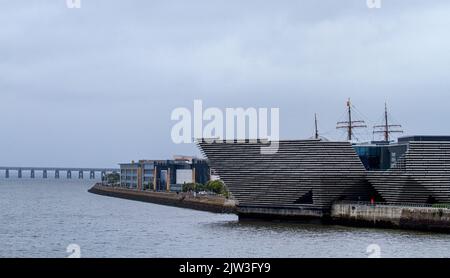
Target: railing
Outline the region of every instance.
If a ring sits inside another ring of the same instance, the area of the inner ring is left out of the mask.
[[[432,204],[410,203],[400,203],[380,202],[376,202],[372,203],[372,202],[350,201],[337,201],[336,204],[360,205],[369,206],[376,206],[380,207],[384,206],[395,207],[404,207],[421,208],[442,209],[450,209],[450,204]]]

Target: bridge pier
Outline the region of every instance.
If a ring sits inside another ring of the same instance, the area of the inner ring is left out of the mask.
[[[107,177],[108,173],[117,173],[119,169],[111,168],[70,168],[54,167],[56,168],[48,167],[19,167],[5,166],[0,168],[0,177],[3,170],[4,172],[4,178],[9,179],[11,176],[11,170],[13,176],[17,170],[17,178],[20,179],[24,178],[24,177],[32,179],[41,178],[45,179],[49,178],[49,175],[53,175],[54,171],[54,179],[60,179],[60,173],[67,175],[67,179],[77,178],[72,176],[73,173],[75,176],[78,171],[78,179],[84,179],[86,173],[86,179],[88,174],[90,179],[97,179],[99,174],[103,181]],[[43,172],[41,177],[40,172]],[[28,177],[28,172],[30,173]]]

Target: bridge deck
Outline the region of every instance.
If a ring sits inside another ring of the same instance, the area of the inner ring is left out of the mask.
[[[84,171],[89,172],[87,171],[102,172],[109,172],[120,171],[120,169],[118,168],[83,168],[63,167],[16,167],[0,166],[0,170],[9,170],[16,171],[20,170],[25,171],[32,171],[30,170],[39,171]]]

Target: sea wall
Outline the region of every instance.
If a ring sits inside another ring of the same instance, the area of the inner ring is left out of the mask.
[[[187,194],[166,192],[139,191],[128,189],[103,186],[100,184],[96,184],[88,191],[95,194],[165,205],[219,213],[233,213],[238,214],[240,219],[246,220],[255,219],[279,220],[310,221],[317,221],[326,224],[337,224],[351,226],[390,228],[422,230],[429,231],[450,232],[450,209],[446,208],[420,207],[404,205],[397,205],[377,204],[373,205],[364,203],[350,203],[340,202],[332,204],[331,213],[318,210],[304,209],[269,208],[267,207],[241,207],[236,205],[235,201],[218,196],[205,196],[197,197]]]
[[[332,205],[331,217],[334,223],[356,226],[381,227],[408,229],[434,231],[450,232],[450,209],[426,207],[418,207],[395,205],[377,205],[354,203],[336,203]]]
[[[105,196],[127,199],[132,200],[152,203],[177,207],[186,208],[217,213],[235,213],[236,207],[234,201],[218,196],[201,196],[195,197],[191,195],[182,193],[178,194],[171,192],[163,192],[139,191],[128,189],[104,186],[97,184],[88,190],[88,192]]]
[[[318,209],[303,209],[299,208],[295,209],[283,208],[258,207],[238,206],[237,211],[239,218],[247,220],[251,219],[284,220],[296,220],[300,221],[307,220],[318,220],[322,221],[324,214],[322,210]]]

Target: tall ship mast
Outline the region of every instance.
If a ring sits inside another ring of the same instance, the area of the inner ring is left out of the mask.
[[[314,117],[315,121],[315,132],[314,137],[315,139],[319,139],[318,123],[317,118],[317,114],[315,113],[314,115],[315,119]]]
[[[363,120],[353,120],[352,117],[352,108],[353,106],[351,102],[350,97],[347,102],[347,113],[348,117],[347,121],[342,121],[337,123],[336,129],[346,129],[347,131],[347,140],[352,142],[354,134],[354,130],[358,128],[367,128],[367,126]]]
[[[393,133],[401,133],[405,132],[401,129],[402,125],[395,124],[391,124],[389,121],[389,115],[387,105],[385,102],[384,120],[382,125],[375,125],[373,128],[373,134],[383,134],[384,140],[386,142],[390,142],[391,136],[389,136]]]

